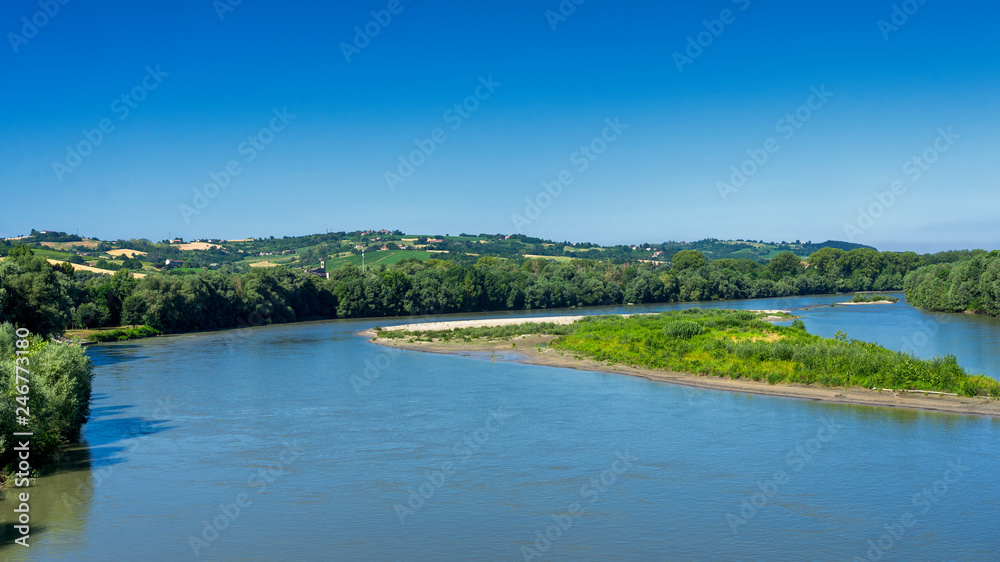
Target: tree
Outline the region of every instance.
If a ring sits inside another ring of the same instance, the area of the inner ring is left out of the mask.
[[[12,322],[15,326],[27,328],[33,333],[46,338],[61,334],[71,319],[72,303],[68,295],[69,281],[65,276],[57,274],[45,259],[23,252],[13,258],[9,257],[0,263],[0,322]]]
[[[790,251],[780,253],[776,256],[768,263],[767,268],[778,280],[788,276],[797,276],[803,269],[800,258]]]
[[[123,302],[121,320],[122,324],[133,325],[144,323],[144,317],[147,308],[145,300],[140,296],[136,294],[130,294]]]
[[[705,265],[706,259],[702,252],[695,250],[681,250],[672,257],[673,268],[679,271],[695,268],[696,269]]]
[[[33,250],[28,246],[24,244],[20,244],[15,246],[8,252],[7,257],[10,259],[16,259],[25,256],[33,256],[34,254]]]
[[[828,276],[836,275],[839,271],[839,261],[846,252],[842,249],[825,247],[818,250],[808,257],[807,261],[810,267],[814,268],[823,275]]]

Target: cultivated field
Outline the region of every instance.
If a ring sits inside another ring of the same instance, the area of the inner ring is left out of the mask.
[[[117,249],[115,250],[110,250],[106,253],[112,256],[117,257],[123,256],[131,258],[137,255],[147,255],[146,252],[128,249]]]

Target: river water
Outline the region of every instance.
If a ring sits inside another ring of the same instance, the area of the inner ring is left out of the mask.
[[[1000,554],[1000,419],[836,404],[679,387],[626,376],[386,349],[354,335],[355,331],[412,320],[319,322],[167,337],[89,348],[96,368],[94,408],[81,445],[68,452],[58,472],[39,478],[31,493],[31,550],[5,543],[0,558],[87,560],[127,559],[536,560],[720,560],[998,560]],[[952,352],[966,369],[1000,377],[1000,320],[974,316],[924,313],[907,305],[828,307],[844,297],[804,297],[704,304],[699,306],[796,309],[810,332],[830,337],[837,331],[926,357]],[[681,308],[690,304],[583,309],[582,313],[639,312]],[[12,496],[0,502],[7,540],[11,539]],[[496,314],[489,316],[534,316],[580,313],[580,309]]]

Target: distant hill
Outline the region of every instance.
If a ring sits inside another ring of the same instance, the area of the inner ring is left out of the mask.
[[[699,250],[710,260],[725,259],[747,259],[763,264],[782,252],[790,251],[804,259],[824,246],[847,251],[871,246],[839,241],[811,242],[774,242],[712,239],[605,246],[584,242],[555,241],[522,235],[486,234],[405,234],[398,230],[369,230],[280,237],[254,237],[237,240],[206,239],[185,242],[180,240],[155,242],[145,239],[102,241],[59,232],[32,230],[31,236],[16,240],[0,240],[0,256],[15,244],[27,244],[38,248],[35,253],[51,259],[72,261],[80,265],[114,269],[119,267],[184,274],[209,269],[231,267],[241,270],[259,262],[304,269],[316,269],[324,262],[328,269],[362,263],[361,248],[366,254],[365,265],[391,264],[406,259],[441,259],[463,263],[474,263],[482,257],[522,260],[528,258],[546,258],[564,261],[576,258],[623,263],[648,262],[669,262],[678,251]],[[185,262],[183,268],[165,268],[166,260]],[[126,262],[123,253],[135,256]]]

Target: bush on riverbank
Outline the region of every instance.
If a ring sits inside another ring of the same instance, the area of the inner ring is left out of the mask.
[[[61,446],[78,438],[82,426],[88,419],[90,412],[91,385],[93,376],[91,362],[80,346],[46,341],[37,336],[30,336],[27,355],[15,356],[17,338],[14,326],[5,322],[0,329],[0,422],[0,480],[16,466],[13,432],[31,432],[30,464],[35,469],[51,459]],[[28,395],[22,395],[19,390],[25,383],[17,380],[15,357],[28,358],[20,364],[29,373],[19,372],[28,379]],[[24,404],[19,403],[16,399],[22,396],[28,396]],[[29,423],[21,424],[17,418],[25,418]],[[24,406],[29,412],[17,411]]]
[[[135,339],[150,337],[162,334],[162,332],[154,328],[147,326],[139,326],[134,328],[126,328],[97,332],[88,337],[89,340],[97,342],[125,341]]]

